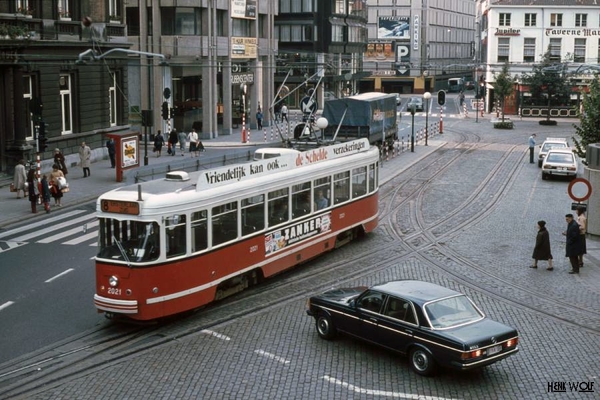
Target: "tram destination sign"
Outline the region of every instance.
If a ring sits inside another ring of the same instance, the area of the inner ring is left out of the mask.
[[[107,212],[119,214],[135,215],[139,215],[140,212],[139,207],[139,203],[130,201],[112,200],[101,200],[101,208],[103,212]]]

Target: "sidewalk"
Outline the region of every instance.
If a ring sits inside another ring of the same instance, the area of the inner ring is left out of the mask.
[[[53,201],[51,199],[52,214],[92,201],[98,198],[101,194],[127,184],[127,182],[116,182],[116,170],[111,168],[106,147],[93,150],[91,170],[91,176],[84,179],[81,167],[77,166],[69,167],[67,178],[71,190],[63,196],[61,208],[52,207]],[[43,206],[38,205],[36,214],[32,214],[28,199],[16,199],[16,193],[10,193],[8,186],[0,187],[0,230],[6,229],[11,224],[45,218],[48,214],[44,213]],[[251,131],[250,141],[242,144],[241,137],[241,126],[230,135],[224,135],[214,139],[202,139],[206,152],[200,154],[200,161],[204,157],[209,156],[212,148],[241,148],[261,145],[276,146],[282,142],[275,128],[271,137],[271,128],[266,126],[266,143],[264,132]],[[390,167],[394,160],[390,155],[390,161],[382,162],[381,175],[381,184],[385,182],[414,162],[430,153],[444,143],[430,140],[428,148],[418,144],[415,153],[405,152],[395,158],[402,158],[402,163],[393,168]],[[176,156],[168,156],[165,145],[161,157],[157,157],[152,151],[152,145],[148,143],[148,165],[144,167],[144,156],[140,156],[140,165],[136,170],[151,169],[169,164],[177,164],[184,160],[189,159],[189,152],[185,152],[186,158],[182,157],[178,147]],[[51,161],[45,160],[42,166],[42,174],[51,172],[50,165]],[[68,155],[70,163],[74,162],[77,155]],[[294,126],[294,119],[290,117],[290,126]],[[144,150],[143,143],[141,149],[142,154]]]

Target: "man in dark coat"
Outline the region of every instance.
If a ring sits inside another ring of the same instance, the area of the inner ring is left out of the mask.
[[[581,242],[579,225],[574,220],[573,214],[567,214],[565,218],[567,222],[567,231],[563,233],[566,237],[566,257],[568,257],[572,267],[568,274],[579,274],[579,263],[578,256],[583,254],[583,246]]]
[[[110,161],[111,165],[111,168],[115,168],[116,163],[115,158],[115,156],[116,152],[114,139],[111,137],[106,143],[106,148],[107,146]]]
[[[176,151],[176,145],[178,142],[178,134],[175,128],[170,132],[168,140],[169,146],[171,150],[171,155],[175,157]]]
[[[542,220],[537,222],[538,228],[538,233],[536,237],[536,241],[532,257],[534,261],[530,268],[538,268],[538,260],[548,260],[548,266],[547,270],[553,270],[553,258],[551,252],[551,248],[550,243],[549,234],[546,228],[546,222]]]

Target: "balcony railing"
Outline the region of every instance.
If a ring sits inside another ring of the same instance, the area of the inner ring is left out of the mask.
[[[99,40],[107,42],[123,42],[127,40],[125,25],[110,23],[94,23],[90,28],[83,28],[80,21],[53,20],[45,19],[28,18],[18,14],[0,14],[0,40],[15,39],[19,39],[49,41],[76,41],[89,40],[92,35],[95,40]]]

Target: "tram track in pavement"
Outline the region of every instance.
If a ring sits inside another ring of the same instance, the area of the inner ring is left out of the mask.
[[[162,324],[149,327],[132,327],[110,333],[112,324],[93,330],[50,347],[29,357],[21,358],[19,364],[11,368],[0,366],[0,398],[28,397],[32,394],[91,373],[95,370],[109,367],[113,363],[117,363],[209,329],[215,330],[238,319],[255,315],[276,307],[306,299],[308,295],[332,286],[337,286],[393,267],[403,260],[418,259],[426,263],[460,283],[499,299],[515,304],[514,299],[506,295],[506,290],[492,291],[477,282],[484,276],[486,282],[497,278],[470,261],[446,248],[442,241],[477,221],[472,218],[464,219],[458,211],[446,219],[463,221],[444,232],[436,232],[437,222],[429,223],[417,214],[410,220],[414,228],[406,232],[399,231],[386,241],[367,239],[356,244],[365,249],[360,255],[349,260],[336,251],[324,255],[315,262],[291,270],[274,279],[268,280],[262,285],[203,308],[201,313],[194,313],[173,323]],[[425,185],[440,173],[443,165],[450,166],[460,155],[477,148],[478,144],[457,143],[454,149],[460,149],[459,153],[449,156],[431,167],[429,179],[418,173],[425,169],[429,163],[424,162],[405,171],[401,183],[389,181],[379,200],[385,205],[381,218],[390,221],[397,218],[397,213],[408,205],[416,214],[416,206],[421,201],[426,189]],[[507,281],[502,283],[516,291],[526,290]],[[518,306],[537,312],[537,307],[532,307],[521,301]],[[476,197],[471,196],[470,200],[462,202],[461,209],[476,201]],[[488,176],[488,183],[478,185],[483,189],[494,181]],[[400,200],[395,202],[393,195],[400,195]],[[422,238],[418,242],[416,247],[413,241],[418,238]],[[390,234],[389,226],[383,228]],[[499,196],[491,201],[500,201]],[[473,272],[481,275],[478,279]],[[528,295],[537,295],[531,291]],[[554,314],[545,314],[555,318]]]
[[[37,391],[86,374],[98,368],[105,368],[109,363],[117,362],[171,342],[229,322],[242,317],[262,312],[271,307],[278,307],[284,302],[290,302],[306,298],[306,287],[311,287],[317,291],[329,286],[358,278],[375,270],[383,270],[389,268],[399,259],[383,256],[384,250],[397,247],[398,243],[389,243],[375,248],[352,260],[350,268],[346,259],[338,261],[316,271],[308,265],[289,271],[278,279],[270,280],[255,290],[249,290],[232,297],[205,307],[201,313],[173,324],[160,325],[148,327],[126,327],[115,332],[112,324],[94,329],[46,348],[40,351],[21,358],[16,365],[0,366],[0,398],[28,395]],[[398,257],[402,257],[408,254],[408,249],[396,251]],[[363,267],[366,261],[373,266],[367,273]]]

